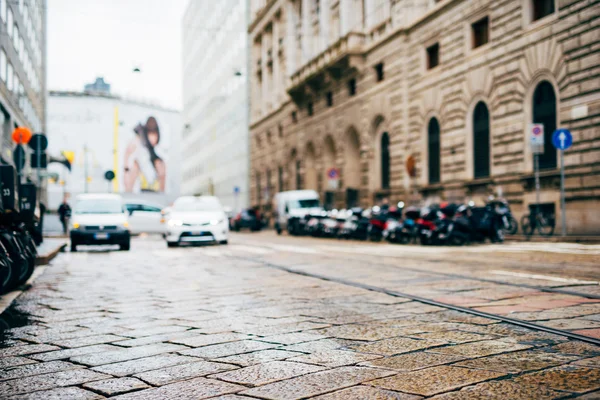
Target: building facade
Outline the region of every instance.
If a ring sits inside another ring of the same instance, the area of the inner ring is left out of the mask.
[[[46,14],[47,2],[43,0],[20,1],[0,0],[0,29],[2,33],[0,37],[0,127],[1,131],[0,150],[2,160],[7,163],[13,163],[12,157],[14,145],[11,139],[11,134],[15,127],[20,126],[28,127],[34,133],[45,131],[46,113]]]
[[[270,0],[252,0],[250,32],[251,46],[251,180],[252,202],[269,208],[273,192],[301,188],[318,190],[327,207],[369,206],[384,197],[414,205],[442,201],[483,201],[491,195],[506,197],[518,217],[538,204],[543,211],[555,214],[560,229],[560,159],[550,140],[557,127],[570,129],[575,143],[564,155],[566,170],[566,209],[569,234],[600,234],[600,94],[600,3],[565,0]],[[545,145],[538,157],[540,169],[540,195],[537,201],[534,174],[535,157],[529,142],[532,123],[544,124]]]
[[[183,99],[184,103],[183,160],[182,191],[187,194],[217,195],[225,206],[237,210],[248,205],[248,171],[249,167],[248,144],[248,116],[247,35],[244,28],[248,21],[246,0],[224,0],[216,2],[190,1],[183,20]]]
[[[108,94],[80,92],[70,92],[50,91],[48,99],[48,157],[57,160],[63,159],[70,153],[75,157],[70,171],[61,163],[49,163],[48,171],[57,175],[48,181],[48,208],[55,211],[66,195],[71,198],[82,193],[119,193],[126,197],[141,199],[165,206],[174,200],[180,193],[181,167],[181,112]],[[109,182],[104,178],[107,171],[115,172],[115,179]]]

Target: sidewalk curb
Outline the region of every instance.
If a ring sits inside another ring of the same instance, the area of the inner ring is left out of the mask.
[[[67,243],[62,243],[62,244],[50,252],[42,255],[38,255],[38,257],[36,257],[36,266],[39,266],[49,264],[51,260],[52,260],[61,252],[67,247]]]
[[[38,266],[34,271],[32,275],[24,285],[22,285],[20,289],[12,291],[0,296],[0,314],[4,313],[4,311],[12,305],[13,301],[19,297],[20,295],[31,287],[35,280],[45,272],[46,266]]]

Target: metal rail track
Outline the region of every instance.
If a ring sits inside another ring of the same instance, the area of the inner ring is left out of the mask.
[[[578,340],[600,346],[600,339],[577,334],[567,331],[547,327],[537,324],[503,316],[480,311],[445,303],[440,302],[422,297],[387,289],[380,287],[319,274],[305,272],[263,261],[263,264],[271,268],[298,275],[314,278],[376,292],[386,294],[395,297],[407,298],[421,303],[462,312],[481,317],[492,319],[523,327],[534,330],[541,331]],[[252,260],[248,258],[242,258],[246,260]]]

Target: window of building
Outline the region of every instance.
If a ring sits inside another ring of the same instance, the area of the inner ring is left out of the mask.
[[[473,141],[474,178],[484,178],[490,176],[490,119],[488,109],[484,102],[479,102],[474,109],[473,118]]]
[[[260,203],[261,195],[261,185],[260,174],[257,173],[256,176],[256,203]]]
[[[284,191],[284,187],[283,172],[283,167],[279,166],[281,167],[278,167],[278,191],[280,192]]]
[[[539,165],[540,169],[555,169],[557,166],[557,153],[552,144],[552,136],[557,127],[557,116],[556,95],[553,86],[549,81],[544,81],[539,84],[535,90],[533,98],[533,123],[544,125],[544,153],[539,155]]]
[[[334,92],[330,91],[326,93],[326,100],[328,108],[333,106],[333,93]]]
[[[14,71],[13,67],[11,63],[8,63],[7,68],[7,78],[6,82],[7,88],[9,91],[12,91],[13,87]]]
[[[2,48],[2,50],[0,50],[0,77],[2,81],[6,83],[7,81],[7,57],[5,52]]]
[[[296,190],[301,190],[302,188],[301,169],[301,167],[302,165],[300,160],[297,160],[295,164],[296,174]]]
[[[555,12],[555,0],[532,0],[532,17],[533,21],[536,21],[552,14]]]
[[[19,31],[19,30],[16,24],[14,24],[13,29],[14,29],[12,37],[13,39],[13,43],[15,50],[17,53],[18,54],[20,50]]]
[[[489,17],[486,17],[472,24],[472,48],[477,48],[486,44],[489,42]]]
[[[9,0],[0,0],[0,17],[2,21],[6,23],[7,21],[7,1]]]
[[[18,94],[19,93],[19,89],[20,81],[16,72],[14,74],[13,88],[13,92],[14,94]]]
[[[313,102],[309,102],[307,105],[307,112],[309,116],[312,116],[314,113],[314,107]]]
[[[291,116],[293,123],[297,123],[298,122],[297,113],[296,111],[292,111]]]
[[[427,69],[432,69],[439,65],[439,43],[437,43],[427,48],[426,53],[427,51]]]
[[[384,80],[384,63],[379,63],[374,67],[375,69],[376,76],[377,82],[380,82]]]
[[[7,18],[6,22],[8,35],[12,38],[13,30],[12,28],[14,23],[13,13],[11,9],[9,7],[8,10]]]
[[[280,123],[278,126],[278,134],[279,138],[282,138],[283,136],[283,127]]]
[[[389,134],[386,132],[384,132],[381,138],[381,189],[390,189],[390,152],[389,148],[390,144]]]
[[[440,164],[441,166],[440,133],[440,128],[438,120],[436,118],[432,118],[429,123],[428,130],[428,166],[429,172],[428,176],[430,184],[435,184],[440,182],[441,171]]]
[[[348,86],[348,91],[350,96],[354,96],[356,93],[356,79],[352,78],[354,79],[350,79],[347,84]]]

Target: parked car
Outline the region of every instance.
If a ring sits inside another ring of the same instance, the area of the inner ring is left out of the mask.
[[[240,231],[242,229],[249,229],[252,231],[257,231],[261,230],[263,224],[259,214],[255,209],[249,208],[251,209],[245,209],[236,215],[232,222],[232,229],[236,231]]]
[[[227,217],[218,198],[211,196],[185,196],[177,199],[166,215],[165,214],[167,225],[166,240],[169,247],[176,247],[183,243],[205,243],[214,242],[222,244],[228,244],[229,225]]]
[[[126,201],[125,206],[129,214],[130,231],[134,234],[147,233],[156,233],[161,234],[166,231],[166,226],[160,221],[163,217],[162,212],[163,208],[159,205],[140,201]]]
[[[286,229],[291,235],[296,235],[305,233],[305,224],[307,221],[306,216],[310,214],[320,213],[324,211],[320,204],[318,192],[311,190],[297,190],[277,193],[275,196],[275,208],[276,212],[275,229],[279,235]]]
[[[70,224],[71,251],[76,252],[79,245],[119,245],[120,249],[127,251],[130,249],[130,233],[128,217],[128,213],[123,204],[121,196],[116,194],[81,194],[76,197]]]

